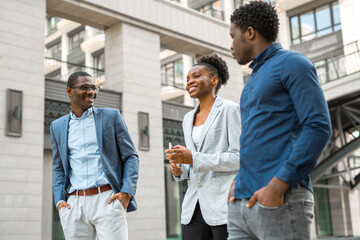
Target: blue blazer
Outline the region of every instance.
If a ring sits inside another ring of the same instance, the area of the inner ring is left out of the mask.
[[[139,159],[125,124],[118,110],[114,109],[98,108],[94,108],[94,115],[97,139],[104,172],[108,180],[110,185],[115,193],[122,192],[128,193],[133,197],[130,202],[127,209],[128,213],[137,209],[137,205],[134,197],[135,195],[139,169]],[[69,186],[69,171],[68,148],[68,132],[70,113],[52,122],[50,127],[50,131],[53,148],[53,188],[55,205],[60,200],[66,200],[69,196],[67,190]]]

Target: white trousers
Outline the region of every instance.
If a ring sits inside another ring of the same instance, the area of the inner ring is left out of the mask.
[[[89,196],[79,196],[71,195],[67,201],[71,208],[72,209],[61,208],[59,214],[61,223],[66,240],[93,240],[97,237],[97,240],[128,240],[128,233],[126,217],[126,212],[120,201],[115,200],[110,204],[106,203],[114,194],[112,190],[109,190],[101,193]]]

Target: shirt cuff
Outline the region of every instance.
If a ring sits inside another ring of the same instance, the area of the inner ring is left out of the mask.
[[[276,177],[290,185],[292,187],[296,187],[299,183],[299,181],[297,177],[294,173],[290,171],[285,167],[283,167],[285,166],[281,167],[275,176]]]

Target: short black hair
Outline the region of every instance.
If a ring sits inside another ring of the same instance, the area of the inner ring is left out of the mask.
[[[261,1],[253,1],[248,4],[241,6],[233,12],[230,19],[231,23],[235,23],[242,31],[245,31],[248,27],[252,27],[262,35],[267,41],[271,42],[275,42],[278,34],[279,28],[279,21],[278,16],[274,7],[269,3]]]
[[[200,65],[204,66],[210,71],[212,75],[218,77],[219,81],[214,92],[217,93],[221,86],[226,84],[228,82],[229,76],[228,67],[226,62],[220,57],[216,54],[211,55],[213,56],[204,56],[199,59],[197,64],[194,65]]]
[[[91,75],[86,72],[80,71],[76,72],[75,72],[70,75],[67,82],[67,87],[71,87],[75,85],[78,79],[78,77],[85,76],[91,77]]]

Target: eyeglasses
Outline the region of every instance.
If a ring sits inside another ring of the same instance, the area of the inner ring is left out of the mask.
[[[78,88],[82,91],[89,91],[90,89],[96,93],[98,92],[100,88],[99,87],[99,86],[94,85],[90,85],[84,84],[86,85],[72,86],[69,88]]]

